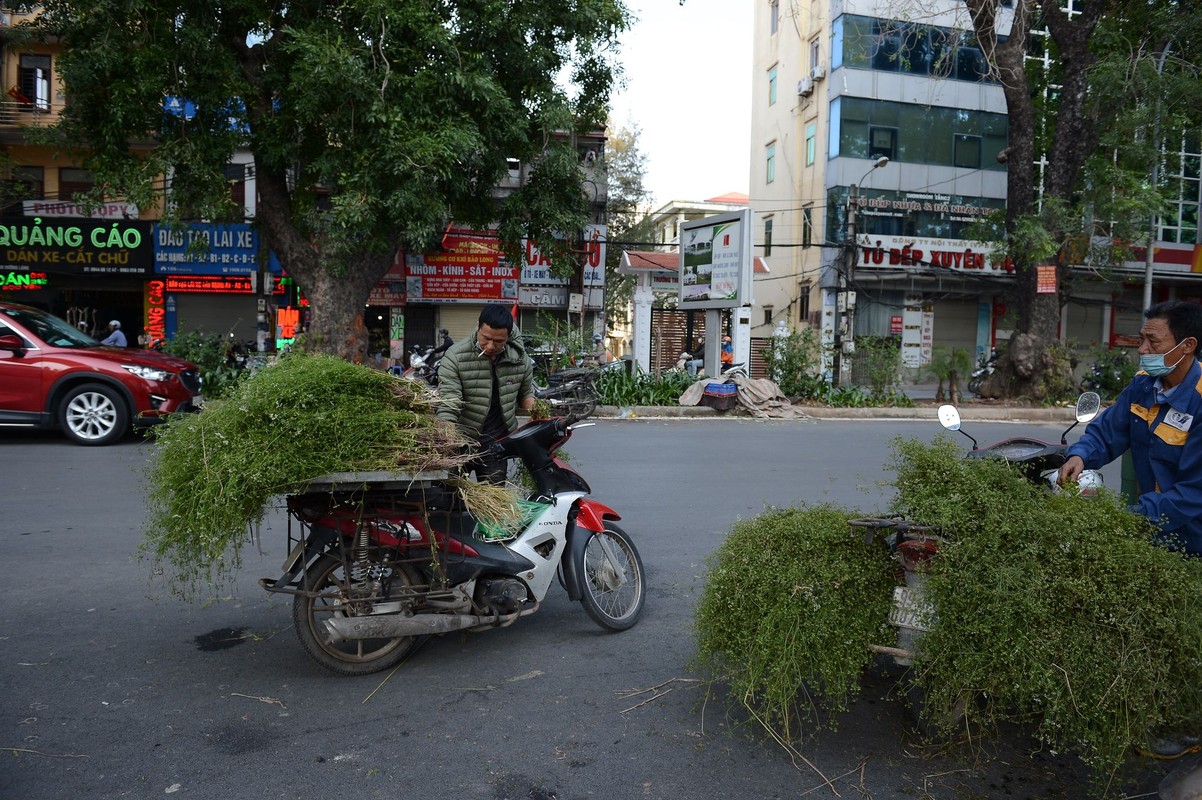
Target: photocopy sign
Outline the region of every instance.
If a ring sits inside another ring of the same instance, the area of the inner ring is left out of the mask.
[[[680,228],[679,309],[720,309],[752,305],[752,249],[751,234],[753,222],[751,209],[684,222]]]

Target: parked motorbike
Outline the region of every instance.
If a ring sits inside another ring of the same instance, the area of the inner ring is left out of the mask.
[[[976,368],[971,372],[967,385],[969,391],[976,395],[980,396],[980,390],[984,381],[994,372],[997,355],[997,350],[992,350],[988,358],[980,362]]]
[[[554,455],[580,426],[574,417],[532,421],[494,445],[495,454],[521,460],[537,488],[523,505],[526,512],[521,528],[510,538],[498,537],[466,510],[458,492],[427,472],[420,475],[334,476],[310,483],[305,492],[288,497],[290,553],[279,578],[259,580],[267,591],[293,595],[293,623],[303,647],[318,664],[342,675],[361,675],[393,667],[414,650],[420,637],[459,630],[482,631],[507,626],[537,610],[555,577],[598,626],[613,632],[633,627],[642,613],[646,590],[644,568],[632,538],[616,523],[620,514],[592,499],[586,479]]]
[[[432,346],[423,348],[419,345],[412,348],[410,356],[410,366],[402,372],[402,377],[423,381],[431,387],[438,387],[438,375],[437,370],[438,364],[441,359],[441,354],[435,354]]]
[[[561,370],[547,375],[547,384],[540,384],[536,381],[534,385],[534,394],[536,399],[546,401],[551,407],[552,413],[569,414],[579,419],[585,419],[595,411],[598,398],[595,382],[601,373],[598,368],[588,367],[580,367]]]

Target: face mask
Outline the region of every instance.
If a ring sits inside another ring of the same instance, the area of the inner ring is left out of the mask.
[[[1154,377],[1159,377],[1171,373],[1181,362],[1184,358],[1184,355],[1171,365],[1166,365],[1164,359],[1165,354],[1153,354],[1141,355],[1139,361],[1139,369]],[[1181,346],[1186,340],[1182,342],[1170,349],[1169,353]]]

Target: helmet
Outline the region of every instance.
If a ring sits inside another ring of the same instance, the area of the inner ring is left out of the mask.
[[[600,342],[604,339],[603,338],[602,334],[599,333],[595,333],[592,338],[594,342]]]
[[[110,327],[120,328],[122,323],[118,320],[112,320],[108,323]]]
[[[730,343],[732,340],[730,336],[723,336],[722,341],[725,343]]]

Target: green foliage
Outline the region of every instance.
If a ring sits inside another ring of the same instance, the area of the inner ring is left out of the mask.
[[[844,710],[860,690],[859,678],[871,659],[866,645],[887,640],[886,619],[891,602],[893,579],[888,555],[882,548],[866,545],[862,536],[853,536],[847,523],[852,514],[831,506],[776,510],[739,522],[711,559],[708,580],[697,611],[696,626],[700,666],[715,680],[729,683],[731,693],[762,723],[790,740],[802,735],[807,726],[835,725],[834,713]]]
[[[621,406],[677,406],[680,397],[697,379],[684,373],[671,371],[657,375],[636,370],[632,374],[622,370],[608,370],[603,373],[596,384],[599,404]]]
[[[765,367],[768,374],[786,396],[806,400],[818,398],[827,391],[828,384],[821,372],[821,345],[814,330],[809,327],[799,331],[792,331],[785,337],[774,337],[771,344],[762,350]]]
[[[1202,610],[1196,600],[1202,588],[1202,572],[1196,563],[1151,542],[1149,523],[1106,496],[1096,499],[1049,494],[1000,461],[965,459],[956,444],[944,438],[929,446],[912,440],[895,442],[899,511],[952,533],[935,560],[925,588],[939,615],[931,631],[920,640],[914,676],[924,688],[934,721],[965,696],[980,699],[966,708],[968,724],[990,730],[1001,722],[1029,723],[1050,747],[1075,751],[1104,779],[1113,775],[1130,749],[1152,735],[1196,725],[1202,718]]]
[[[225,581],[240,562],[240,546],[245,543],[248,525],[259,519],[269,499],[318,476],[341,471],[388,469],[402,471],[441,468],[458,463],[463,441],[452,426],[429,413],[433,400],[414,382],[398,380],[384,373],[333,358],[293,355],[240,381],[229,399],[211,402],[200,414],[178,416],[157,431],[158,453],[148,472],[148,519],[140,554],[162,564],[173,592],[188,598],[206,585]]]
[[[900,348],[900,338],[892,336],[860,336],[855,339],[856,351],[854,363],[855,368],[867,381],[871,394],[875,397],[884,397],[897,393],[902,363]]]
[[[1137,361],[1131,357],[1131,351],[1125,348],[1115,348],[1097,347],[1092,352],[1094,363],[1083,378],[1083,389],[1096,391],[1105,400],[1113,400],[1130,383],[1137,369]]]
[[[524,331],[522,335],[527,352],[535,361],[537,377],[540,381],[545,381],[547,374],[578,365],[576,362],[580,354],[593,351],[591,336],[586,338],[584,331],[563,319],[546,312],[539,312],[534,326]]]
[[[173,338],[164,342],[162,346],[162,351],[197,364],[202,376],[204,396],[208,399],[220,399],[230,395],[241,374],[238,369],[229,363],[228,338],[218,334],[206,334],[196,330],[179,333]]]
[[[946,729],[953,724],[952,709],[964,701],[964,719],[954,724],[988,736],[1004,724],[1028,725],[1049,748],[1076,752],[1094,771],[1097,793],[1103,796],[1132,748],[1153,736],[1196,731],[1202,716],[1202,565],[1153,542],[1151,525],[1105,492],[1099,499],[1047,492],[1001,460],[967,458],[956,441],[943,435],[930,444],[904,438],[892,442],[897,491],[892,511],[912,520],[938,526],[946,540],[925,573],[924,592],[936,611],[929,631],[917,639],[914,665],[904,678],[923,688],[928,723]],[[867,644],[891,644],[894,632],[886,624],[894,575],[884,547],[866,545],[846,527],[852,512],[825,508],[769,512],[737,524],[714,557],[697,616],[699,660],[713,678],[730,684],[732,696],[785,742],[803,734],[801,722],[834,724],[823,716],[845,708],[868,661]]]

